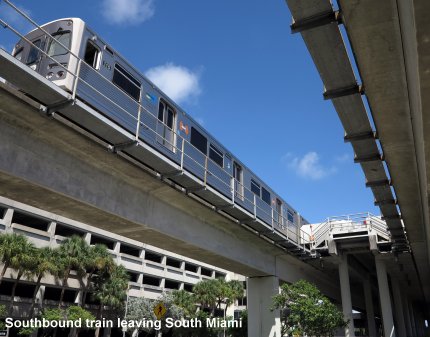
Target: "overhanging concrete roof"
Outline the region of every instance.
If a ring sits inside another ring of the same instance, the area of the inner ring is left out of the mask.
[[[335,15],[330,1],[296,0],[286,0],[294,19],[293,29],[300,31],[322,79],[326,92],[335,93],[331,98],[345,129],[346,138],[351,137],[354,151],[383,214],[386,218],[395,241],[402,242],[402,236],[409,241],[412,254],[405,253],[400,259],[393,259],[392,274],[400,277],[402,268],[405,277],[414,277],[417,287],[409,287],[414,299],[430,303],[430,253],[428,245],[430,236],[429,213],[429,192],[428,175],[430,171],[430,99],[429,95],[430,79],[430,25],[428,19],[430,4],[429,0],[383,1],[365,0],[359,1],[339,0],[339,14]],[[352,89],[357,84],[338,23],[340,19],[345,26],[371,111],[370,116],[373,120],[376,130],[372,130],[364,103],[358,90],[354,93]],[[394,199],[396,196],[406,232],[404,236],[400,219],[396,219],[397,209]],[[378,160],[378,144],[383,151],[382,160]],[[373,131],[377,131],[378,143],[372,135]],[[388,182],[392,184],[395,195],[392,192]],[[388,169],[384,170],[384,159]],[[401,267],[399,262],[408,268]]]

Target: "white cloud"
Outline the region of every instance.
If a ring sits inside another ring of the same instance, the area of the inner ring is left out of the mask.
[[[345,163],[352,162],[353,162],[353,159],[351,155],[347,153],[346,153],[342,155],[340,155],[335,157],[336,162],[343,164]]]
[[[167,63],[167,64],[151,68],[146,73],[147,77],[159,87],[173,100],[177,103],[180,103],[188,100],[192,98],[196,98],[201,92],[199,81],[200,77],[200,72],[196,71],[192,71],[185,67],[175,65],[172,63]]]
[[[327,167],[322,164],[320,160],[320,156],[315,152],[308,152],[302,157],[296,157],[289,153],[284,156],[282,160],[289,168],[294,170],[298,175],[304,178],[308,178],[314,180],[319,180],[332,174],[336,172],[336,167]]]
[[[122,25],[123,24],[129,25],[133,25],[141,23],[151,18],[155,14],[154,1],[152,0],[103,0],[102,5],[102,11],[103,15],[110,23]]]

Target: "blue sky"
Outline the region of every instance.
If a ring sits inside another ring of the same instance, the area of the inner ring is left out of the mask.
[[[368,211],[379,214],[379,210],[374,205],[371,191],[365,188],[365,179],[360,167],[353,163],[353,152],[351,146],[343,142],[343,129],[331,102],[322,99],[323,85],[300,35],[291,35],[290,30],[291,16],[284,0],[216,1],[186,0],[102,0],[65,2],[56,0],[35,1],[14,1],[38,22],[42,23],[64,17],[81,17],[120,53],[161,87],[225,146],[311,222],[320,222],[328,216]],[[0,16],[25,31],[29,27],[0,3]],[[0,33],[0,45],[9,50],[15,39],[2,29]]]

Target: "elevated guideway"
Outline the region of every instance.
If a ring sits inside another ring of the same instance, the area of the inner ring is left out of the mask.
[[[428,138],[430,132],[428,120],[429,111],[428,96],[429,83],[428,72],[430,61],[428,52],[429,21],[430,3],[424,0],[390,1],[338,1],[339,10],[334,9],[330,1],[312,1],[286,0],[293,17],[292,33],[300,33],[313,60],[324,85],[323,97],[332,101],[345,130],[344,141],[351,144],[355,154],[354,162],[361,164],[366,180],[365,185],[371,189],[389,230],[392,242],[392,254],[387,255],[388,272],[400,283],[411,300],[417,303],[422,313],[428,313],[430,306],[430,287],[429,246],[430,230],[428,205],[429,195],[428,175],[429,171]],[[348,54],[345,39],[351,44],[354,61]],[[357,64],[359,75],[354,73],[353,61]]]

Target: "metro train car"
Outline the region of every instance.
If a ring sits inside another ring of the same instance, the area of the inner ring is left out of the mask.
[[[121,149],[130,156],[166,176],[177,184],[191,191],[203,199],[260,233],[281,233],[291,241],[298,243],[300,236],[300,225],[308,223],[296,211],[224,147],[201,126],[140,72],[130,64],[83,21],[78,18],[66,18],[53,21],[31,31],[16,44],[13,51],[13,56],[47,79],[69,92],[117,126],[136,136],[147,147],[143,155],[137,146],[125,146]],[[110,142],[102,133],[98,134],[95,122],[82,114],[66,113],[64,117]],[[204,182],[209,188],[198,188],[194,180]],[[268,234],[270,238],[283,244],[277,235]],[[185,171],[186,175],[172,168],[179,167]],[[226,203],[222,200],[233,200],[233,205]]]

